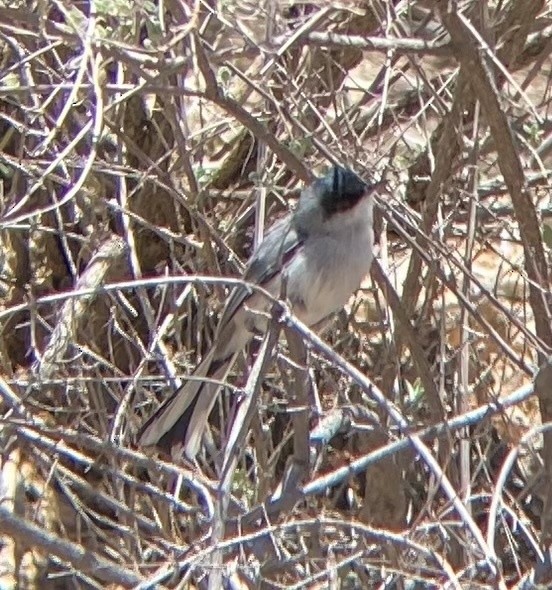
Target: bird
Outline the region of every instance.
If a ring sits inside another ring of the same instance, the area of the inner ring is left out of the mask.
[[[243,283],[236,286],[228,297],[216,330],[213,345],[193,373],[194,378],[186,381],[147,419],[138,432],[137,443],[140,448],[154,447],[169,454],[174,458],[184,456],[193,463],[201,447],[201,441],[218,394],[237,356],[255,335],[266,331],[271,301],[259,291],[252,290],[248,285],[258,285],[277,299],[285,285],[285,295],[294,315],[305,324],[313,327],[344,306],[369,272],[373,257],[374,245],[373,218],[374,198],[378,184],[365,182],[350,168],[334,165],[325,176],[318,178],[302,190],[295,210],[273,224],[250,258],[243,275]]]

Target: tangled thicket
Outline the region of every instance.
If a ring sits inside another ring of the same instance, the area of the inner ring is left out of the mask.
[[[238,587],[289,588],[517,588],[552,583],[548,556],[552,533],[552,434],[545,428],[552,416],[552,324],[549,282],[552,141],[551,92],[552,6],[543,0],[444,1],[356,0],[337,4],[284,1],[118,0],[1,0],[0,5],[0,361],[1,431],[0,588]],[[350,166],[367,180],[384,180],[378,203],[379,257],[359,294],[317,336],[301,330],[281,308],[275,308],[272,335],[281,330],[278,347],[271,338],[235,370],[231,387],[212,416],[212,437],[196,467],[178,465],[143,453],[132,441],[137,428],[208,350],[231,276],[236,278],[266,224],[292,207],[298,189],[336,161]],[[208,454],[219,447],[226,456],[226,470]],[[236,412],[247,415],[243,432],[236,427]]]

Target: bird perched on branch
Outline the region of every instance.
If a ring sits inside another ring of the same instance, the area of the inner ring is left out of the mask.
[[[138,444],[143,447],[156,446],[178,457],[183,453],[190,459],[194,460],[220,387],[217,383],[225,380],[236,356],[257,333],[265,331],[267,326],[267,312],[271,306],[270,300],[259,291],[252,290],[247,284],[258,285],[275,297],[281,295],[282,277],[285,277],[285,293],[294,314],[305,324],[312,326],[343,307],[369,271],[373,256],[373,197],[377,186],[366,184],[351,170],[336,166],[325,176],[316,180],[302,191],[296,210],[273,225],[250,259],[243,276],[244,284],[236,287],[229,296],[219,323],[212,348],[193,373],[194,379],[187,381],[163,403],[160,407],[143,425],[138,436]]]

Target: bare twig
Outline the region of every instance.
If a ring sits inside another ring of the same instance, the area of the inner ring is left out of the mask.
[[[452,49],[448,40],[435,42],[422,39],[366,37],[331,33],[312,32],[307,35],[298,39],[300,43],[310,44],[318,46],[329,47],[353,47],[365,50],[397,53],[398,54],[414,54],[419,56],[426,55],[441,57],[449,57],[452,53]]]
[[[544,477],[544,486],[545,492],[544,505],[541,518],[541,546],[545,552],[549,550],[552,543],[552,433],[548,428],[543,430],[543,447]],[[541,366],[535,378],[535,392],[538,397],[543,425],[552,425],[552,359],[548,358]]]
[[[39,381],[46,381],[62,362],[65,354],[71,342],[75,341],[75,334],[80,324],[86,320],[85,316],[99,290],[104,283],[108,272],[121,262],[126,250],[124,242],[119,237],[114,237],[101,245],[88,264],[86,269],[77,282],[76,289],[88,291],[89,295],[74,299],[66,300],[59,312],[56,325],[42,356],[37,365],[36,370]]]
[[[520,231],[525,253],[525,263],[530,283],[529,289],[531,305],[536,319],[536,330],[543,343],[552,351],[552,321],[547,294],[548,290],[548,268],[542,242],[541,234],[535,210],[525,186],[524,174],[508,120],[501,107],[498,92],[488,66],[481,58],[479,51],[479,40],[473,38],[471,28],[466,25],[465,18],[453,11],[444,11],[441,18],[451,35],[452,40],[458,48],[457,57],[471,73],[470,82],[481,104],[494,138],[499,159],[498,163],[509,189]]]
[[[81,571],[94,575],[97,579],[106,583],[113,583],[120,584],[126,587],[131,587],[141,582],[141,578],[133,572],[124,568],[119,564],[114,563],[100,557],[78,545],[70,542],[54,535],[20,517],[15,515],[5,508],[0,506],[0,526],[5,534],[28,547],[36,547],[47,554],[54,555],[67,562],[73,567]]]

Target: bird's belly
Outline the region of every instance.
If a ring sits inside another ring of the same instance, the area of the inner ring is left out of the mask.
[[[372,259],[373,239],[371,229],[364,232],[356,232],[353,239],[330,240],[326,237],[319,243],[311,242],[308,251],[299,251],[284,271],[285,281],[285,290],[278,274],[262,287],[276,298],[282,297],[290,302],[294,314],[306,325],[312,326],[343,307],[358,288],[369,271]],[[226,355],[244,347],[252,333],[261,333],[265,331],[270,314],[271,301],[260,293],[253,293],[237,311],[225,331],[224,338],[228,343],[221,355]]]
[[[293,307],[293,311],[301,321],[308,325],[313,325],[344,306],[355,291],[359,288],[362,281],[369,271],[372,259],[373,242],[371,232],[367,232],[363,239],[357,239],[354,244],[350,244],[346,241],[334,244],[334,248],[325,252],[320,250],[314,254],[308,251],[302,262],[289,269],[288,288],[287,292]],[[309,264],[304,264],[307,259]]]

